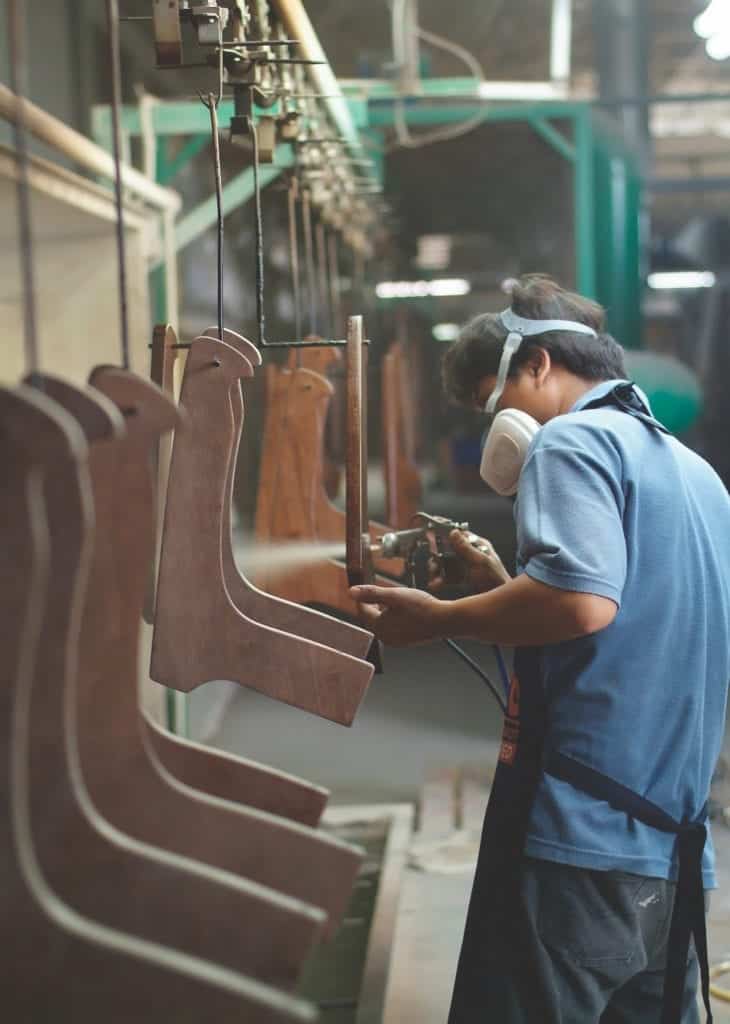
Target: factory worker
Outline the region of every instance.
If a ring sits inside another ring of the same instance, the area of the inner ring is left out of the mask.
[[[491,551],[479,552],[457,534],[453,538],[481,592],[451,602],[408,588],[353,587],[365,622],[385,643],[404,645],[445,637],[468,637],[515,647],[514,668],[496,776],[492,786],[448,1024],[689,1024],[697,1018],[698,957],[707,1006],[704,891],[715,887],[714,858],[706,814],[710,783],[723,738],[730,663],[730,496],[711,467],[658,423],[643,392],[626,378],[621,347],[604,331],[604,312],[596,303],[563,289],[551,279],[535,274],[513,283],[508,308],[472,319],[445,357],[443,375],[449,396],[484,409],[489,421],[481,474],[495,491],[516,495],[517,575],[511,580]]]

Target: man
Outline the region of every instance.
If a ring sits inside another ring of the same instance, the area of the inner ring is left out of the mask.
[[[444,637],[472,637],[517,648],[498,768],[490,799],[452,1004],[449,1024],[689,1024],[696,1021],[697,964],[690,932],[705,963],[702,890],[715,886],[711,840],[705,843],[706,807],[711,777],[722,742],[730,663],[730,498],[714,470],[655,421],[644,395],[626,381],[621,347],[603,331],[603,310],[544,277],[533,276],[514,283],[510,310],[479,316],[465,327],[443,363],[446,388],[459,401],[475,401],[494,418],[485,446],[481,475],[503,493],[517,492],[518,574],[509,580],[493,554],[479,554],[455,533],[452,544],[468,562],[483,591],[452,602],[403,588],[353,587],[367,623],[385,643],[404,645]]]

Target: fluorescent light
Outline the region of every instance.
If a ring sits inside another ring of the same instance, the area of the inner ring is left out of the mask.
[[[726,60],[730,55],[730,28],[725,31],[715,34],[706,40],[705,47],[706,53],[711,59],[719,61]]]
[[[707,55],[714,60],[724,60],[730,57],[730,0],[711,0],[705,10],[694,19],[693,26],[695,33],[706,41],[705,46]]]
[[[471,290],[471,284],[465,279],[452,278],[450,279],[444,278],[442,279],[435,279],[430,282],[429,294],[435,296],[462,296],[468,294]]]
[[[455,323],[440,323],[434,325],[432,329],[433,338],[440,342],[452,342],[458,337],[460,329],[459,325]]]
[[[389,281],[381,282],[376,285],[376,294],[378,298],[386,299],[395,298],[414,298],[430,296],[442,297],[467,295],[472,288],[468,280],[455,278],[451,279],[441,278],[441,279],[410,281]]]
[[[707,39],[718,34],[726,32],[730,27],[730,0],[711,0],[705,10],[694,19],[693,28],[696,34],[702,38]]]
[[[491,100],[538,100],[566,99],[567,89],[564,83],[525,81],[485,81],[478,84],[477,93],[480,98]]]
[[[707,288],[712,287],[715,283],[715,274],[710,271],[677,271],[673,272],[656,272],[648,275],[648,286],[653,289],[684,289]]]

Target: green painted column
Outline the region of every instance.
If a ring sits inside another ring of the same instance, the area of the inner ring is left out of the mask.
[[[574,120],[575,144],[574,181],[574,228],[576,271],[576,290],[587,297],[597,298],[596,257],[594,160],[594,135],[590,109],[586,105],[576,112]]]

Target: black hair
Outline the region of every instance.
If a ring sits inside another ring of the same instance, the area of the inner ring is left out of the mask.
[[[514,377],[539,347],[548,352],[552,361],[585,380],[598,381],[625,378],[624,351],[611,335],[605,332],[605,311],[598,303],[566,290],[546,275],[532,274],[510,283],[511,307],[516,314],[531,319],[559,319],[575,321],[589,326],[597,332],[597,337],[573,332],[552,331],[525,339],[511,359],[508,377]],[[446,352],[442,361],[442,378],[446,394],[459,403],[473,404],[479,382],[483,377],[497,374],[504,343],[508,333],[497,314],[485,313],[476,316],[461,329],[458,339]]]

